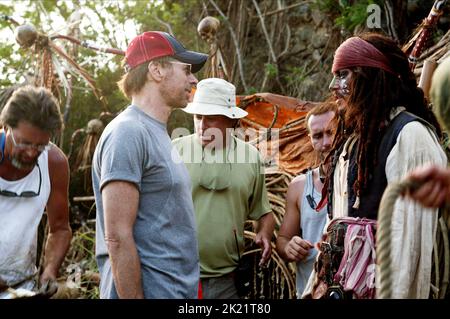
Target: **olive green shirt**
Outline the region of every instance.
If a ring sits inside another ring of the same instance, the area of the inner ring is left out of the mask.
[[[187,167],[192,181],[192,192],[197,226],[200,263],[200,274],[201,278],[222,276],[231,272],[237,267],[238,255],[235,234],[235,230],[241,256],[244,250],[244,222],[248,219],[257,220],[271,211],[265,184],[264,168],[258,150],[251,145],[233,136],[225,149],[213,150],[202,147],[196,135],[194,134],[173,140],[173,143]]]

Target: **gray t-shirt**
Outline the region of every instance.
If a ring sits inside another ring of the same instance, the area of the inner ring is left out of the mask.
[[[196,230],[189,174],[181,160],[177,161],[172,160],[172,145],[165,125],[149,116],[137,107],[131,105],[111,122],[105,129],[94,152],[92,178],[97,209],[96,226],[96,257],[101,276],[100,298],[117,298],[106,244],[104,239],[105,233],[104,217],[101,190],[109,181],[127,181],[135,184],[140,193],[138,212],[134,227],[134,237],[141,264],[143,287],[145,298],[197,298],[199,275],[199,262]]]

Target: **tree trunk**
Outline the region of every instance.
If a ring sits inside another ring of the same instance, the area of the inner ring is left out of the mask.
[[[386,0],[384,5],[385,9],[386,17],[386,30],[390,36],[399,41],[399,43],[404,43],[407,39],[409,35],[408,33],[407,20],[407,7],[408,9],[407,1],[401,0]]]

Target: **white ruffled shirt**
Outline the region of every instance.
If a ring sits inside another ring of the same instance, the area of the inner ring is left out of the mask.
[[[392,298],[428,298],[430,289],[432,253],[437,224],[437,210],[425,208],[419,204],[409,199],[402,198],[396,202],[392,220],[392,243],[391,260],[392,282]],[[416,120],[405,125],[401,131],[394,146],[388,156],[385,169],[388,184],[402,179],[415,168],[428,163],[433,163],[445,167],[447,163],[446,156],[434,134],[425,126]],[[347,182],[348,160],[344,160],[342,152],[334,173],[333,217],[342,217],[347,215],[347,204],[348,200],[347,189]],[[391,119],[405,108],[399,106],[391,115]]]

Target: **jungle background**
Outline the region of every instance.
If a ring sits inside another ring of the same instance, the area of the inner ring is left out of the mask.
[[[188,49],[208,53],[211,46],[197,34],[197,25],[206,16],[216,17],[221,23],[217,36],[217,42],[228,70],[228,80],[235,84],[239,95],[249,95],[259,92],[269,92],[292,97],[305,101],[323,101],[328,95],[328,86],[332,78],[331,65],[335,49],[347,37],[365,30],[384,32],[397,40],[400,45],[404,45],[431,9],[433,1],[417,0],[313,0],[309,1],[291,0],[235,0],[129,1],[55,0],[5,1],[0,2],[0,88],[4,93],[10,88],[25,83],[35,76],[40,59],[39,52],[21,47],[15,40],[15,25],[11,21],[11,17],[20,24],[32,23],[40,33],[48,35],[68,35],[95,45],[123,50],[134,36],[144,31],[159,30],[174,34]],[[95,207],[93,201],[87,197],[91,195],[89,156],[103,126],[116,114],[128,105],[128,100],[118,91],[116,83],[123,74],[120,55],[105,53],[79,46],[63,39],[54,39],[54,44],[65,50],[77,65],[85,69],[93,81],[92,86],[76,72],[66,72],[71,88],[70,95],[60,84],[58,94],[65,123],[65,129],[57,141],[68,156],[71,166],[70,202],[71,208],[71,219],[74,235],[71,249],[61,270],[61,279],[66,285],[66,298],[98,298],[96,267],[94,257],[94,239]],[[437,42],[448,32],[450,24],[450,7],[448,3],[430,40],[430,45]],[[193,128],[192,119],[182,111],[175,111],[171,116],[168,127],[169,135],[175,127]],[[68,61],[55,55],[56,64],[63,68],[69,69]],[[205,75],[204,70],[196,75],[200,81]],[[88,122],[93,119],[101,120],[88,126]]]

